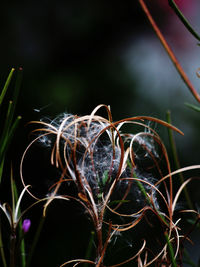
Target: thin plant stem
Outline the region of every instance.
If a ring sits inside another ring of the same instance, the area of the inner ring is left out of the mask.
[[[2,238],[1,223],[0,226],[0,252],[2,263],[3,263],[3,267],[7,267],[7,263],[6,262],[4,250]]]
[[[19,254],[21,258],[21,265],[19,266],[26,267],[26,252],[25,247],[24,234],[22,230],[22,221],[20,220],[18,225],[19,235],[19,240],[17,244],[17,249],[18,249],[20,254]]]
[[[15,266],[16,248],[16,231],[15,222],[14,220],[11,226],[10,243],[10,267],[14,267]],[[15,203],[17,202],[18,196],[16,186],[13,177],[13,169],[11,164],[11,173],[10,177],[11,181],[11,186],[12,204],[12,209],[13,213],[12,216],[14,219],[15,207]]]
[[[165,235],[165,240],[166,238],[168,248],[171,261],[171,263],[173,267],[177,267],[177,265],[174,254],[173,248],[168,235],[167,233],[163,234]]]
[[[147,193],[144,186],[143,185],[140,181],[136,180],[137,185],[139,189],[147,201],[150,206],[152,206],[151,203],[151,202]],[[133,168],[129,160],[127,160],[127,164],[131,170]],[[137,176],[135,172],[133,172],[133,177],[137,179]]]
[[[14,229],[11,229],[10,245],[10,267],[15,267],[15,259],[16,261],[15,256],[16,240],[16,235],[14,227],[13,228]]]
[[[19,233],[19,238],[20,242],[19,244],[21,259],[21,266],[24,267],[26,266],[25,242],[24,241],[22,229],[22,221],[20,220],[18,225]],[[13,178],[13,169],[11,165],[11,182],[12,200],[12,208],[14,212],[15,210],[15,203],[17,202],[18,198],[18,194],[16,184]],[[20,207],[18,211],[19,217],[21,213],[21,211]],[[14,218],[14,213],[13,216]]]
[[[22,117],[20,116],[18,116],[14,122],[11,128],[2,143],[2,147],[0,149],[0,158],[2,158],[5,154],[8,147],[11,141],[15,131]]]
[[[88,245],[85,257],[85,259],[89,259],[91,255],[92,249],[92,245],[94,241],[95,232],[93,231],[91,231],[91,234]],[[85,262],[84,267],[88,267],[89,265],[90,264],[86,263]]]
[[[16,107],[18,98],[21,85],[22,81],[23,73],[22,68],[18,68],[20,69],[18,70],[15,84],[13,95],[12,97],[13,99],[12,101],[13,103],[11,107],[11,110],[9,118],[10,122],[10,124],[13,120],[14,114]],[[11,128],[10,125],[9,128]]]
[[[26,267],[29,267],[30,266],[33,255],[38,241],[39,239],[40,234],[44,224],[45,220],[46,217],[43,216],[40,221],[39,225],[35,234],[35,235],[31,248],[28,258]]]
[[[12,136],[10,133],[15,127],[16,122],[22,117],[18,116],[15,122],[13,123],[13,120],[15,110],[19,93],[20,88],[22,79],[22,69],[20,68],[17,74],[16,83],[15,81],[15,86],[12,98],[14,99],[11,101],[9,101],[9,104],[6,117],[4,129],[3,133],[1,137],[1,148],[2,146],[4,147],[7,142],[7,140],[10,134]],[[12,69],[10,75],[10,77],[6,83],[8,87],[11,78],[12,76]],[[12,122],[13,124],[13,126],[12,127]],[[2,152],[2,147],[1,150]]]
[[[156,24],[147,7],[143,0],[139,0],[139,2],[150,23],[160,41],[170,58],[178,72],[184,82],[192,94],[199,103],[200,103],[200,96],[190,81],[188,77],[181,66],[167,42],[163,35]]]
[[[185,103],[185,105],[193,110],[198,111],[196,112],[200,112],[200,107],[197,106],[189,103]]]
[[[1,183],[2,177],[4,166],[5,157],[3,157],[1,158],[0,167],[0,185]]]
[[[196,265],[191,259],[187,251],[184,249],[184,253],[183,251],[185,259],[184,261],[185,263],[190,265],[192,267],[198,267]]]
[[[144,186],[143,185],[140,181],[136,181],[138,187],[141,192],[147,201],[150,206],[152,206],[151,202],[148,195],[147,194],[147,193]],[[134,171],[133,176],[135,178],[137,178],[137,176]]]
[[[147,201],[150,207],[152,207],[152,204],[150,199],[145,189],[145,188],[141,182],[136,180],[137,185],[143,195]],[[163,215],[154,207],[153,208],[156,212],[157,215],[167,226],[168,224]],[[133,177],[137,179],[137,177],[134,171],[133,176]]]
[[[2,104],[4,97],[7,91],[9,85],[11,81],[13,74],[15,70],[16,69],[12,68],[9,74],[4,86],[0,95],[0,106]]]
[[[178,157],[178,155],[174,138],[173,132],[168,127],[168,132],[170,145],[172,152],[173,158],[175,165],[176,169],[180,169],[181,168],[180,163]],[[183,191],[188,205],[191,210],[193,209],[193,205],[190,198],[188,191],[186,187],[184,187]],[[167,122],[171,124],[171,115],[170,111],[167,111]],[[182,173],[177,174],[179,175],[180,183],[183,184],[184,182],[184,178]]]
[[[26,257],[25,248],[25,244],[24,237],[21,241],[20,245],[21,255],[21,263],[22,267],[25,267],[26,265]],[[22,227],[21,229],[22,225],[22,222],[20,222],[20,231],[22,236],[22,229],[21,231]]]
[[[197,33],[193,28],[189,22],[180,10],[174,1],[175,0],[168,0],[169,4],[169,5],[174,11],[184,25],[193,36],[199,41],[200,41],[200,37]]]

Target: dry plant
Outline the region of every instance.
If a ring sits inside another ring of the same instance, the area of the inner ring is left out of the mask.
[[[77,116],[70,114],[63,114],[51,122],[39,121],[34,123],[41,126],[34,131],[37,135],[24,152],[21,163],[21,176],[24,188],[19,196],[11,174],[12,203],[11,207],[8,203],[0,204],[0,209],[5,214],[10,226],[10,266],[14,267],[16,263],[16,237],[18,229],[21,242],[21,266],[26,266],[25,250],[23,233],[27,232],[30,226],[30,220],[26,219],[22,222],[23,215],[36,204],[45,201],[43,213],[45,217],[47,208],[54,199],[73,200],[81,205],[92,222],[95,234],[94,242],[95,254],[93,259],[75,259],[65,262],[61,266],[71,265],[76,266],[82,264],[86,266],[91,265],[98,267],[108,266],[107,253],[113,251],[114,243],[124,234],[130,235],[137,232],[140,225],[148,227],[148,231],[153,231],[153,237],[150,238],[144,233],[131,243],[132,254],[121,262],[109,266],[136,265],[140,267],[149,266],[183,266],[184,241],[189,240],[190,231],[200,222],[200,214],[192,208],[182,211],[177,204],[180,196],[189,182],[195,178],[190,178],[186,181],[182,180],[180,187],[174,191],[173,180],[182,172],[200,168],[200,165],[180,168],[172,172],[166,148],[157,132],[149,126],[151,122],[162,125],[183,135],[180,130],[170,124],[153,117],[139,116],[128,118],[113,122],[110,107],[105,105],[98,105],[89,116]],[[61,173],[57,182],[50,187],[47,197],[39,198],[33,193],[23,177],[23,163],[28,150],[35,142],[39,142],[51,150],[51,162]],[[13,97],[14,100],[9,102],[4,129],[1,134],[0,165],[0,184],[7,150],[20,117],[13,120],[14,111],[21,81],[21,74],[17,80]],[[144,0],[138,0],[151,25],[184,82],[196,100],[200,103],[200,96],[188,78],[153,18]],[[169,4],[191,34],[200,42],[200,37],[193,29],[173,0],[168,0]],[[185,233],[181,228],[182,213],[194,213],[192,229]],[[29,207],[23,211],[20,210],[20,203],[26,190],[36,201]],[[3,267],[7,266],[2,237],[1,224],[0,226],[0,250]],[[0,106],[3,100],[14,71],[12,69],[0,95]],[[63,184],[74,184],[77,193],[63,193]],[[103,107],[107,113],[107,118],[96,114]],[[199,107],[192,107],[199,111]],[[141,131],[135,130],[139,127]],[[188,204],[189,200],[186,194]]]
[[[112,254],[112,244],[125,233],[138,232],[138,225],[147,225],[153,233],[157,227],[159,229],[150,240],[145,234],[131,245],[133,252],[130,257],[119,263],[109,266],[121,266],[127,264],[141,266],[183,266],[184,242],[189,239],[190,230],[185,234],[181,228],[181,213],[194,213],[192,230],[199,222],[200,218],[199,213],[192,208],[192,204],[185,187],[194,177],[185,181],[181,176],[181,172],[199,168],[199,165],[182,168],[176,163],[177,170],[172,172],[167,152],[163,143],[157,132],[151,128],[149,122],[154,122],[162,125],[181,134],[184,134],[169,123],[147,116],[138,116],[113,122],[110,107],[105,105],[98,105],[90,115],[80,117],[69,114],[65,114],[50,122],[33,122],[42,126],[33,132],[39,132],[38,136],[33,140],[24,153],[21,165],[21,178],[25,187],[22,169],[24,159],[29,148],[38,141],[51,149],[51,164],[61,171],[61,175],[57,182],[49,188],[48,198],[44,206],[44,215],[49,204],[56,198],[60,198],[68,200],[74,200],[81,204],[92,222],[95,232],[95,244],[96,254],[93,260],[85,259],[76,259],[66,262],[60,266],[70,265],[77,266],[81,264],[99,266],[107,266],[106,257],[109,248]],[[138,0],[151,25],[181,77],[196,100],[200,103],[200,98],[198,93],[191,83],[153,18],[144,0]],[[169,4],[190,33],[199,41],[200,37],[194,30],[173,0],[168,0]],[[61,193],[61,188],[64,183],[73,183],[76,188],[76,193],[72,195]],[[189,209],[179,212],[177,202],[183,190]],[[173,181],[179,174],[181,178],[181,186],[174,191]],[[97,115],[97,111],[101,108],[106,108],[108,118]],[[173,143],[172,147],[175,163],[177,158]],[[141,131],[125,130],[141,127]],[[26,186],[26,190],[35,198],[38,199]]]
[[[77,259],[66,262],[60,266],[72,265],[76,266],[80,264],[90,264],[98,267],[105,266],[107,250],[116,236],[120,237],[120,233],[131,232],[141,223],[145,223],[153,232],[155,222],[160,231],[158,236],[154,236],[154,247],[151,247],[149,240],[142,237],[141,240],[137,240],[138,245],[133,250],[135,254],[112,266],[120,266],[130,262],[133,264],[137,262],[138,266],[150,266],[153,262],[154,266],[181,266],[182,258],[182,248],[179,244],[188,237],[182,235],[179,225],[180,220],[175,213],[177,201],[183,189],[190,179],[183,183],[178,191],[174,195],[172,178],[175,174],[200,167],[200,165],[188,167],[172,172],[167,152],[163,143],[157,132],[149,126],[149,121],[165,126],[183,135],[180,130],[170,124],[156,118],[145,116],[132,117],[113,122],[110,107],[105,105],[98,105],[90,115],[80,116],[65,113],[49,123],[42,121],[31,122],[41,126],[32,132],[39,133],[26,149],[21,162],[21,172],[22,182],[26,187],[23,175],[23,162],[27,152],[34,143],[38,141],[51,149],[51,164],[60,170],[62,174],[56,183],[49,188],[48,199],[44,206],[44,215],[49,204],[56,198],[60,198],[68,200],[74,200],[81,204],[92,222],[95,231],[96,255],[93,260],[83,259]],[[60,189],[64,183],[73,183],[77,189],[74,195],[60,193]],[[128,128],[141,127],[142,131],[130,133],[122,130]],[[106,110],[108,118],[96,114],[102,107]],[[38,199],[27,187],[25,188],[34,198]]]

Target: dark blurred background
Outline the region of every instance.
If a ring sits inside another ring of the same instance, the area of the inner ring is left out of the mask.
[[[41,119],[45,117],[53,118],[60,113],[65,112],[81,115],[88,114],[99,104],[107,104],[111,106],[114,120],[137,115],[147,115],[165,119],[167,109],[171,111],[173,123],[185,133],[184,137],[176,135],[176,140],[182,166],[199,163],[199,115],[185,106],[185,102],[196,104],[194,99],[180,78],[150,26],[137,1],[89,1],[71,0],[59,1],[5,1],[1,3],[0,30],[1,34],[0,51],[0,83],[2,87],[11,68],[23,67],[23,81],[16,113],[22,115],[22,121],[14,139],[10,153],[10,157],[14,159],[17,179],[19,175],[17,168],[22,154],[30,140],[30,128],[26,125],[29,121]],[[86,247],[88,235],[87,220],[77,206],[73,207],[76,211],[71,214],[73,204],[64,204],[59,205],[52,204],[39,244],[40,248],[36,251],[33,266],[57,266],[66,260],[78,257],[84,257],[85,249],[79,241],[79,234],[83,233]],[[195,87],[199,89],[199,81],[195,73],[199,66],[199,48],[196,41],[187,31],[168,6],[167,1],[152,0],[148,5],[154,17]],[[25,173],[33,179],[48,179],[48,170],[52,170],[43,148],[35,148],[25,167]],[[197,0],[178,1],[182,10],[196,28],[200,27],[200,22],[198,17],[200,5]],[[159,132],[168,145],[166,130],[156,124],[155,129]],[[37,218],[33,218],[31,234],[34,235],[34,219],[37,223]],[[193,192],[197,197],[199,192]]]

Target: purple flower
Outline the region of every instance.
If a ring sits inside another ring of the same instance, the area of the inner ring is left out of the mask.
[[[23,221],[22,228],[23,232],[26,233],[28,232],[31,225],[31,223],[30,219],[26,219]]]

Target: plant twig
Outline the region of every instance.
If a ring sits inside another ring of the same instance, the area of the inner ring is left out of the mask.
[[[179,74],[190,91],[197,101],[200,103],[200,96],[190,81],[188,77],[181,66],[174,54],[172,50],[169,46],[166,40],[156,24],[147,7],[143,0],[139,0],[139,2],[148,19],[152,26],[156,34],[160,41],[170,58],[173,63]]]

